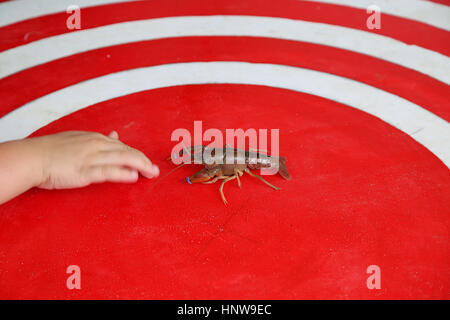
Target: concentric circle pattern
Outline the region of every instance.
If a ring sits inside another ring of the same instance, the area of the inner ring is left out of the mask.
[[[118,131],[122,141],[145,152],[161,168],[162,176],[154,180],[140,179],[135,185],[100,184],[81,189],[50,191],[34,189],[0,206],[0,298],[239,299],[378,299],[449,298],[449,253],[450,173],[450,8],[445,1],[402,0],[350,1],[318,0],[313,1],[281,0],[113,1],[79,0],[81,30],[68,30],[66,23],[70,1],[53,0],[0,1],[0,142],[68,130]],[[217,185],[189,185],[183,180],[200,167],[187,165],[167,176],[173,165],[165,161],[175,143],[169,140],[172,132],[179,127],[193,131],[194,120],[202,120],[204,129],[280,129],[280,153],[287,158],[293,180],[286,181],[277,176],[266,178],[282,189],[274,191],[248,176],[242,177],[242,189],[230,182],[225,187],[229,204],[226,208],[221,201]],[[66,268],[72,264],[81,267],[82,289],[68,290]],[[367,29],[367,7],[375,3],[381,10],[381,29]],[[375,264],[381,268],[381,289],[369,289],[367,267]]]

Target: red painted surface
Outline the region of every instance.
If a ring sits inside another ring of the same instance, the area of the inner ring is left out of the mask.
[[[314,96],[269,87],[221,84],[174,87],[143,92],[101,103],[58,120],[36,133],[40,135],[66,130],[119,131],[122,140],[146,153],[161,169],[161,177],[155,180],[141,180],[134,185],[116,184],[95,185],[82,189],[53,191],[31,190],[0,207],[0,298],[204,298],[307,298],[311,299],[382,298],[449,298],[449,206],[450,173],[443,163],[410,137],[378,119],[355,109]],[[28,69],[0,80],[0,116],[44,95],[85,80],[133,68],[170,63],[198,61],[240,61],[281,64],[318,70],[363,82],[409,100],[449,121],[450,117],[448,86],[423,74],[364,55],[325,46],[276,39],[237,37],[186,37],[131,43],[82,53]],[[242,177],[242,191],[233,181],[224,186],[229,205],[225,207],[219,198],[218,185],[189,185],[183,180],[201,167],[197,166],[184,167],[168,176],[163,176],[174,167],[165,160],[174,144],[169,136],[175,128],[193,129],[193,120],[203,120],[204,128],[280,128],[280,153],[286,157],[294,180],[286,181],[277,175],[267,179],[283,189],[276,192],[249,176]],[[151,0],[82,8],[82,28],[87,29],[121,22],[171,16],[224,14],[280,17],[332,24],[365,31],[366,10],[295,0],[271,1],[242,0],[156,1]],[[382,30],[371,31],[411,44],[449,55],[450,33],[422,23],[383,14]],[[68,32],[65,26],[66,12],[20,22],[0,29],[0,51]],[[82,290],[66,289],[66,267],[79,264],[82,274]],[[366,268],[374,264],[381,267],[381,290],[368,290]]]
[[[445,5],[450,6],[450,0],[427,0],[433,2],[435,2],[436,3]]]
[[[320,98],[286,90],[256,86],[232,85],[198,85],[174,87],[143,92],[101,103],[54,122],[36,134],[45,134],[72,129],[107,132],[117,129],[123,141],[144,151],[161,169],[163,175],[174,167],[164,160],[174,144],[170,139],[171,131],[179,127],[192,129],[194,120],[203,120],[204,128],[280,128],[280,153],[286,157],[294,180],[286,181],[278,176],[267,178],[283,190],[275,191],[249,176],[242,177],[242,190],[233,182],[224,187],[230,205],[226,208],[221,201],[217,185],[189,185],[183,179],[200,167],[186,166],[166,177],[153,180],[141,180],[134,185],[118,184],[94,185],[83,189],[52,191],[32,190],[0,207],[0,298],[256,298],[448,298],[449,286],[448,226],[450,174],[442,162],[408,136],[376,118],[352,108]],[[82,290],[66,289],[66,267],[73,264],[79,265],[82,273]],[[368,290],[366,268],[373,263],[381,267],[382,290]]]

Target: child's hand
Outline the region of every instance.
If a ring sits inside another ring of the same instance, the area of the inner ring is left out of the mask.
[[[159,169],[141,152],[126,145],[119,141],[117,132],[111,132],[108,137],[98,133],[90,132],[70,131],[47,136],[11,141],[0,144],[0,204],[5,202],[33,187],[52,189],[73,188],[86,186],[92,183],[109,181],[114,182],[135,182],[138,178],[138,172],[149,179],[159,175]]]
[[[57,189],[82,187],[94,183],[109,181],[114,182],[135,182],[138,178],[138,172],[149,179],[159,175],[159,169],[141,152],[124,144],[118,140],[118,134],[114,131],[107,136],[98,133],[77,131],[69,131],[56,134],[32,139],[35,146],[42,156],[42,177],[37,187],[48,189]]]

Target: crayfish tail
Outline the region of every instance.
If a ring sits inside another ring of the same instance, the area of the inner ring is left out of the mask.
[[[287,180],[291,180],[292,178],[287,168],[286,163],[286,158],[282,157],[280,157],[279,160],[279,173],[283,178]]]

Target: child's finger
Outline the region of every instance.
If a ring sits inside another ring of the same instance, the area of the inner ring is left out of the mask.
[[[149,159],[141,152],[133,148],[127,147],[119,150],[107,151],[100,152],[94,162],[94,165],[107,165],[126,166],[134,169],[139,171],[144,176],[148,178],[156,177],[159,173],[159,168],[155,165],[153,165]]]
[[[131,169],[112,165],[106,165],[104,166],[96,166],[89,168],[86,174],[88,179],[90,183],[99,183],[108,181],[113,182],[136,182],[138,178],[138,174],[136,170]]]
[[[110,138],[118,140],[119,139],[119,135],[118,135],[117,131],[113,131],[109,133],[108,137],[110,137]]]

